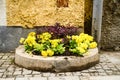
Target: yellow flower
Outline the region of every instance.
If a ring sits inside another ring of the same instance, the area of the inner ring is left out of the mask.
[[[48,55],[47,51],[42,51],[41,54],[43,57],[47,57]]]
[[[35,32],[31,32],[27,35],[30,36],[35,36],[37,34]]]
[[[76,43],[80,43],[84,40],[81,38],[77,38],[76,41]]]
[[[85,43],[81,43],[81,45],[80,45],[82,48],[87,49],[88,47],[89,46]]]
[[[92,48],[96,48],[97,47],[97,43],[96,42],[92,42],[91,44],[90,42],[90,46],[91,50]]]
[[[87,39],[89,41],[93,41],[93,37],[92,36],[88,36]]]
[[[49,56],[53,56],[54,55],[54,51],[50,50],[52,49],[47,49],[47,52]]]
[[[32,46],[36,44],[35,38],[36,37],[28,36],[26,40],[25,39],[24,44],[26,44],[30,46]]]
[[[80,53],[85,53],[86,52],[84,48],[80,47],[77,47],[77,49],[78,49]]]
[[[58,43],[53,43],[51,46],[54,48],[58,46]]]
[[[22,44],[23,42],[24,44],[25,39],[26,38],[21,38],[19,42]]]
[[[73,35],[72,38],[72,40],[75,40],[79,37],[77,35]]]
[[[51,45],[52,47],[56,47],[58,44],[59,43],[61,42],[61,39],[53,39],[55,40],[50,40]]]
[[[89,45],[90,43],[90,41],[88,40],[86,40],[83,42]]]
[[[51,38],[51,34],[47,32],[44,33],[38,36],[40,38],[43,40],[49,40]]]
[[[85,35],[86,34],[82,33],[79,35],[80,37]]]
[[[67,34],[67,38],[70,39],[71,37],[72,36],[68,36]]]

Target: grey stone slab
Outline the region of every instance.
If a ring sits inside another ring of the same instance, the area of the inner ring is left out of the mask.
[[[12,27],[0,26],[0,52],[7,52],[14,51],[17,46],[19,45],[19,41],[21,37],[26,37],[27,36],[29,32],[34,31],[36,30],[34,29],[25,29],[16,27]]]
[[[78,76],[66,76],[64,77],[49,77],[48,80],[80,80]]]

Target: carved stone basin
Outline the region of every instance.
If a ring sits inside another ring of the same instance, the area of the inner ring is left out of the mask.
[[[59,56],[47,57],[45,58],[41,56],[31,55],[25,52],[25,50],[23,46],[18,46],[20,47],[16,48],[15,59],[15,63],[20,66],[28,69],[42,71],[47,71],[58,72],[73,71],[81,70],[89,68],[89,67],[93,66],[99,62],[99,59],[98,48],[93,49],[89,49],[88,52],[89,54],[83,57],[77,56]]]

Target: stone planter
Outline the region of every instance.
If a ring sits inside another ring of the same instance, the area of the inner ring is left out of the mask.
[[[90,54],[83,57],[75,56],[57,56],[49,57],[45,58],[41,56],[31,55],[27,54],[25,51],[23,46],[18,46],[20,47],[16,48],[15,59],[15,63],[20,66],[25,68],[34,70],[43,71],[61,72],[70,71],[74,71],[86,69],[92,66],[93,66],[99,62],[99,57],[98,50],[97,48],[93,49],[91,49],[88,51],[89,53]]]

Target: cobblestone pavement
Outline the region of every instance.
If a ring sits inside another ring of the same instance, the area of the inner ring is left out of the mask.
[[[18,66],[14,64],[14,53],[0,53],[0,80],[107,80],[105,79],[114,80],[120,80],[120,52],[106,52],[102,51],[100,55],[100,63],[95,66],[90,68],[86,70],[79,71],[73,72],[67,72],[57,73],[45,72],[41,72],[30,70],[28,70],[24,68],[18,67]]]

